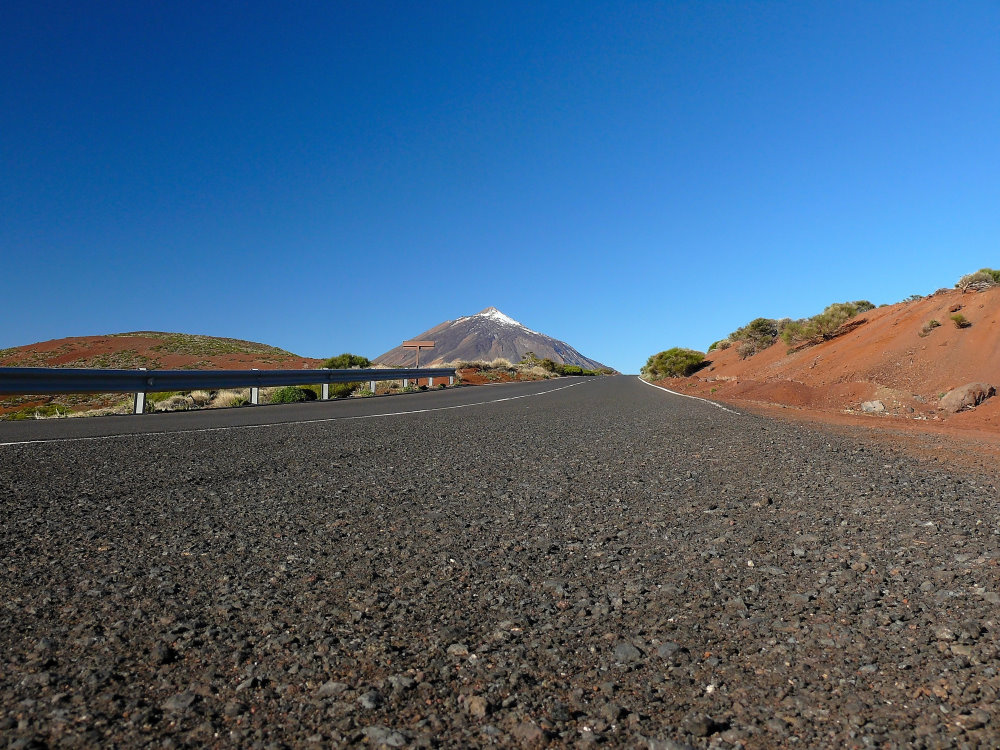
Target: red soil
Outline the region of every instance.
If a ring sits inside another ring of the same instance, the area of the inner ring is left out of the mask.
[[[943,393],[972,381],[1000,385],[1000,287],[977,293],[944,290],[925,298],[872,310],[857,317],[866,322],[835,338],[791,353],[780,339],[768,349],[741,361],[736,346],[709,353],[710,363],[691,378],[661,380],[662,385],[678,391],[766,411],[842,425],[879,425],[897,432],[958,436],[1000,447],[1000,397],[994,397],[973,410],[952,414],[939,410],[938,401]],[[881,414],[863,414],[861,402],[879,399],[887,410]],[[956,305],[972,325],[960,330],[950,318]],[[933,319],[942,325],[925,332],[923,327]]]
[[[0,367],[77,367],[135,369],[141,367],[149,369],[308,369],[320,367],[322,360],[295,356],[249,342],[242,348],[263,349],[260,353],[235,352],[216,354],[203,353],[231,344],[230,348],[240,346],[240,342],[206,337],[185,337],[179,346],[175,334],[142,333],[135,335],[73,337],[48,341],[4,350],[0,357]],[[51,397],[0,396],[0,414],[52,403],[70,406],[76,411],[107,405],[121,399],[122,394],[67,394]],[[178,353],[177,348],[186,349],[192,353]]]

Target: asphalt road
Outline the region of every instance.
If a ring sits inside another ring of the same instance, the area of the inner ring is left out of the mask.
[[[944,471],[847,438],[722,409],[618,377],[479,388],[352,402],[72,422],[4,426],[0,449],[0,746],[29,747],[579,746],[644,747],[986,747],[999,745],[1000,527],[996,479]],[[68,428],[98,432],[69,436],[30,431]]]

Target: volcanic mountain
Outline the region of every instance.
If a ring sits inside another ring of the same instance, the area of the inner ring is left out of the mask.
[[[529,351],[541,360],[547,358],[557,363],[579,366],[588,369],[604,369],[605,365],[583,355],[567,343],[530,329],[493,307],[488,307],[479,313],[444,322],[418,335],[414,339],[435,341],[435,348],[421,353],[421,366],[461,361],[488,360],[503,358],[516,363]],[[411,367],[415,364],[416,352],[399,346],[375,358],[375,363],[395,367]]]

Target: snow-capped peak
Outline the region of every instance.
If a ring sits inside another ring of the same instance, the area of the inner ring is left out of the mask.
[[[521,323],[506,315],[496,308],[491,306],[472,316],[466,316],[456,319],[453,324],[476,319],[487,321],[497,324],[512,327],[517,327],[534,334],[539,333],[528,328]]]

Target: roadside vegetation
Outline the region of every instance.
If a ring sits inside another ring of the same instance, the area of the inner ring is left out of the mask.
[[[669,377],[673,378],[689,376],[705,365],[705,354],[694,350],[683,348],[675,347],[651,356],[641,371],[641,375],[648,380],[656,380]]]
[[[972,273],[964,276],[955,284],[956,288],[966,291],[980,290],[1000,285],[1000,270],[988,268],[984,268]]]
[[[707,348],[707,353],[722,351],[735,347],[740,359],[747,359],[771,347],[779,338],[790,347],[789,353],[835,337],[851,329],[845,325],[862,314],[877,308],[868,299],[829,304],[820,314],[796,320],[788,318],[777,319],[758,317],[732,332],[726,338],[715,341]],[[651,356],[642,370],[643,376],[658,377],[682,377],[693,373],[691,355],[681,356],[682,352],[699,353],[675,347]],[[954,287],[965,292],[981,291],[1000,286],[1000,269],[984,268],[961,277]],[[959,328],[967,328],[973,325],[963,314],[956,312],[962,305],[956,305],[950,309],[950,320]],[[932,318],[917,333],[924,338],[942,323]],[[924,299],[924,295],[914,294],[901,301],[907,303]],[[944,289],[937,292],[948,292]]]
[[[539,358],[532,352],[527,352],[518,363],[513,363],[505,358],[497,358],[489,362],[482,360],[453,362],[448,365],[458,370],[473,371],[476,376],[489,381],[498,382],[513,380],[537,380],[563,376],[596,376],[614,374],[610,369],[596,370],[555,362],[548,358]]]

